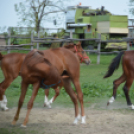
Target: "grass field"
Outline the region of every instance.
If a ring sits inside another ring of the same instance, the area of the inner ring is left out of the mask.
[[[85,108],[88,112],[87,115],[87,120],[89,120],[93,114],[95,113],[89,110],[97,110],[95,115],[98,115],[98,118],[102,116],[102,120],[109,115],[109,112],[106,107],[106,104],[109,98],[111,97],[113,88],[113,81],[118,78],[119,78],[122,73],[122,66],[120,65],[119,69],[114,72],[113,76],[109,77],[111,78],[103,79],[103,78],[111,61],[116,55],[102,55],[101,58],[100,65],[96,64],[97,56],[94,54],[90,55],[89,56],[91,60],[91,64],[88,66],[84,64],[81,64],[80,69],[80,80],[81,88],[83,92],[84,96],[84,104]],[[24,134],[22,133],[31,134],[35,134],[40,133],[38,134],[43,134],[47,131],[55,129],[53,133],[58,134],[56,131],[58,129],[62,129],[65,131],[77,128],[78,131],[83,128],[82,133],[84,132],[86,127],[87,127],[90,131],[92,127],[97,119],[95,116],[95,121],[88,123],[90,127],[88,127],[88,125],[84,127],[80,126],[76,127],[69,124],[70,125],[62,123],[60,124],[62,125],[56,125],[56,123],[50,123],[52,122],[45,123],[45,120],[43,123],[37,124],[32,123],[28,125],[28,129],[23,129],[19,127],[21,125],[17,122],[17,126],[13,127],[10,124],[11,121],[7,121],[7,123],[0,123],[3,125],[0,129],[0,134]],[[17,106],[20,94],[20,88],[21,78],[19,75],[8,88],[6,91],[6,95],[8,100],[8,106],[11,110],[12,111],[14,107],[16,108]],[[53,108],[51,111],[55,111],[53,109],[59,108],[60,106],[61,110],[65,110],[63,109],[62,108],[66,108],[67,111],[68,109],[69,108],[73,108],[73,104],[70,99],[70,98],[66,93],[64,89],[63,87],[60,91],[60,95],[52,105]],[[43,108],[44,96],[44,90],[40,88],[37,96],[34,102],[34,108]],[[116,105],[117,107],[122,104],[124,104],[123,108],[126,103],[124,95],[122,88],[124,84],[121,84],[118,89],[117,92],[117,96]],[[30,98],[32,93],[32,86],[30,85],[27,92],[24,103],[23,108],[25,109]],[[117,114],[117,115],[122,112],[124,116],[124,109],[119,109],[118,110],[114,109],[112,118],[113,117]],[[134,86],[133,84],[130,91],[130,96],[131,96],[133,103],[134,101],[133,97],[134,95]],[[49,98],[51,98],[55,93],[53,89],[50,89],[50,94]],[[0,80],[1,82],[4,78],[1,69],[0,70]],[[10,117],[10,120],[12,120],[14,115],[9,116],[8,114],[4,113],[4,116]],[[102,130],[94,129],[94,128],[99,125],[94,125],[96,126],[93,126],[93,130],[95,130],[99,132]],[[125,114],[126,113],[134,114],[131,111],[125,110]],[[61,112],[60,114],[61,114],[65,115],[65,111]],[[104,121],[111,120],[111,117],[110,117]],[[54,117],[55,113],[49,117]],[[106,115],[104,110],[106,109],[107,113]],[[107,130],[106,127],[104,126],[104,130]],[[23,119],[25,115],[23,111]],[[47,109],[43,111],[47,112]],[[44,129],[44,124],[46,125]],[[99,123],[102,124],[102,121]],[[11,52],[15,52],[17,51],[13,51]],[[88,115],[90,113],[90,117]],[[121,116],[121,120],[122,122],[122,118]],[[51,131],[49,133],[53,134],[51,132]],[[72,118],[71,116],[69,119]],[[27,53],[27,51],[24,52]],[[32,119],[34,119],[33,116]],[[76,132],[76,130],[73,131]],[[5,54],[7,53],[2,53]],[[70,110],[73,111],[72,109]],[[13,114],[15,113],[14,111]],[[126,126],[126,121],[125,124]]]
[[[96,65],[97,55],[93,54],[88,56],[91,60],[91,64],[88,66],[84,64],[81,64],[80,73],[80,80],[81,86],[84,96],[84,100],[85,102],[94,101],[102,100],[106,98],[108,98],[112,95],[113,85],[113,81],[118,78],[122,73],[122,66],[120,65],[119,69],[114,72],[113,76],[109,77],[111,78],[103,79],[103,78],[111,61],[116,55],[101,55],[101,60],[99,66],[97,63]],[[8,89],[6,91],[6,95],[9,101],[8,102],[8,107],[13,107],[17,106],[18,101],[20,93],[20,88],[21,78],[20,76],[16,79],[15,79]],[[66,107],[68,104],[69,106],[71,102],[69,97],[66,93],[64,89],[63,87],[60,92],[60,96],[58,97],[53,105],[57,105],[59,102],[61,106],[65,104],[66,102]],[[43,105],[44,97],[44,90],[42,89],[40,89],[36,98],[34,106],[41,106]],[[24,105],[25,107],[32,93],[32,86],[30,84],[25,100]],[[122,88],[124,84],[121,84],[118,89],[117,94],[117,98],[124,98],[124,94]],[[130,96],[134,96],[134,85],[132,85],[130,92]],[[55,93],[53,89],[50,89],[50,96],[48,97],[52,97],[54,94]],[[0,80],[1,82],[4,78],[1,69],[0,72]],[[27,53],[27,51],[24,52]]]

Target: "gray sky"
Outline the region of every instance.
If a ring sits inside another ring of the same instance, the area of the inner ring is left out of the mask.
[[[81,1],[82,6],[91,6],[91,8],[96,9],[96,8],[100,8],[101,6],[105,6],[105,10],[106,9],[112,13],[116,15],[128,15],[129,20],[134,18],[134,16],[130,15],[128,10],[129,8],[128,3],[129,5],[128,1],[130,0],[72,0],[72,2],[70,6],[74,6],[80,3]],[[0,27],[2,27],[7,26],[5,27],[12,26],[17,26],[17,22],[19,21],[18,17],[14,9],[14,4],[24,0],[0,0]],[[48,24],[44,26],[48,27],[53,24],[48,23],[50,24]]]

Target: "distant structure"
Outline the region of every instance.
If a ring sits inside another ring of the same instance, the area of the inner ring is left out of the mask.
[[[89,6],[83,6],[77,5],[79,6],[70,6],[67,8],[66,17],[65,15],[66,19],[65,25],[66,25],[65,31],[65,35],[69,35],[73,37],[70,38],[83,39],[94,38],[98,38],[98,34],[101,34],[101,40],[103,41],[101,44],[102,49],[125,49],[127,48],[127,44],[126,42],[118,43],[111,43],[107,42],[107,40],[114,39],[119,39],[124,38],[128,36],[128,16],[126,15],[114,15],[107,10],[106,11],[104,6],[103,6],[99,9],[93,9]],[[82,44],[82,46],[92,45],[92,46],[96,47],[96,42],[94,41],[83,41]]]
[[[4,39],[0,39],[0,45],[6,45],[6,40]],[[1,35],[0,34],[0,38],[3,38],[5,36]]]
[[[134,19],[128,19],[128,25],[129,33],[129,37],[134,37]]]

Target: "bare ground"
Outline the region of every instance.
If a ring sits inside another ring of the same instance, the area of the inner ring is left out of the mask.
[[[57,134],[133,134],[134,132],[134,111],[127,109],[99,109],[91,108],[95,106],[91,105],[93,106],[89,108],[85,108],[86,116],[86,125],[82,125],[79,121],[78,125],[74,125],[72,124],[74,120],[74,109],[72,108],[60,108],[58,107],[50,109],[44,108],[33,108],[31,112],[29,121],[27,125],[27,128],[19,128],[22,123],[25,117],[26,113],[26,109],[22,108],[20,115],[20,117],[16,125],[12,127],[11,123],[15,114],[17,108],[13,108],[6,112],[0,111],[0,134],[11,134],[11,133],[15,134],[19,134],[23,133],[28,134]]]

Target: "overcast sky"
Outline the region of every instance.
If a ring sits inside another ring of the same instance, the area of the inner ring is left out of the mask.
[[[129,6],[127,5],[129,5],[128,1],[130,0],[72,0],[72,2],[70,6],[74,6],[80,3],[81,1],[82,6],[89,6],[94,9],[99,8],[102,6],[106,7],[104,8],[106,9],[112,13],[116,15],[128,15],[129,20],[130,19],[134,18],[134,16],[130,15],[129,12]],[[17,26],[17,22],[19,21],[18,17],[14,9],[14,4],[25,0],[0,0],[0,27],[1,27],[7,26],[5,27],[13,26]],[[48,27],[51,25],[48,24],[44,26]]]

